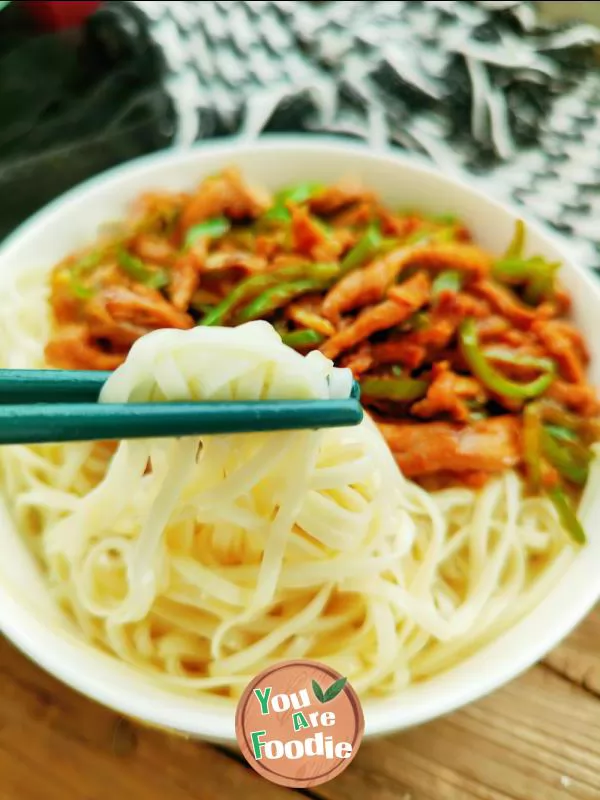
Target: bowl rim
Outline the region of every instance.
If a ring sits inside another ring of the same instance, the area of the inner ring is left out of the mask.
[[[600,284],[587,269],[575,262],[566,251],[566,240],[546,225],[510,203],[492,197],[483,181],[461,170],[445,173],[420,156],[385,147],[375,148],[364,143],[333,135],[276,134],[249,141],[237,136],[215,141],[199,142],[189,148],[160,150],[113,167],[77,185],[46,205],[24,222],[0,244],[0,264],[32,234],[61,215],[64,206],[98,188],[127,177],[140,176],[154,168],[206,156],[229,156],[233,162],[241,155],[268,150],[279,155],[296,151],[318,154],[330,152],[352,155],[422,173],[478,198],[514,219],[521,218],[533,232],[555,250],[569,270],[574,271],[600,303]],[[119,712],[149,725],[209,740],[234,743],[232,709],[206,708],[206,714],[179,714],[176,720],[171,710],[103,684],[99,677],[78,670],[64,659],[64,649],[45,646],[54,639],[67,649],[73,645],[46,628],[30,611],[20,607],[4,586],[0,583],[0,630],[23,652],[44,669],[75,690]],[[382,735],[429,721],[483,697],[512,679],[534,664],[559,642],[590,610],[600,597],[600,575],[597,581],[585,585],[571,604],[561,610],[560,625],[547,625],[542,632],[537,629],[529,647],[516,654],[510,664],[504,663],[488,673],[478,674],[473,682],[453,681],[441,702],[411,706],[405,720],[397,721],[393,702],[367,701],[363,704],[367,736]],[[500,641],[516,627],[512,627],[493,641]],[[19,624],[27,614],[30,618],[24,627]],[[515,625],[522,626],[528,615]]]

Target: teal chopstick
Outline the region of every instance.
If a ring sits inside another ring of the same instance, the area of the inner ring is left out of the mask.
[[[335,400],[316,400],[215,402],[93,403],[109,373],[56,371],[52,370],[30,371],[0,370],[0,444],[25,444],[56,442],[126,439],[310,429],[358,425],[363,416],[358,385],[355,381],[350,398]]]
[[[92,402],[96,401],[103,386],[111,373],[107,371],[75,370],[54,370],[50,369],[32,370],[2,369],[0,373],[0,404],[52,402]]]

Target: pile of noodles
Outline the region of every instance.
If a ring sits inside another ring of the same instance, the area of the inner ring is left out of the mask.
[[[399,472],[375,425],[368,418],[356,428],[121,442],[2,447],[2,489],[19,528],[46,571],[52,593],[87,640],[151,675],[167,687],[186,692],[211,691],[235,697],[254,674],[281,659],[305,657],[325,662],[347,676],[361,694],[388,694],[449,667],[513,624],[545,596],[575,553],[547,499],[525,497],[519,474],[509,471],[478,490],[459,487],[429,494]],[[268,323],[254,322],[238,328],[157,331],[135,343],[125,364],[108,379],[101,400],[317,398],[340,392],[340,372],[318,352],[304,357],[286,347]],[[0,363],[7,367],[41,367],[50,325],[45,277],[31,271],[4,291],[1,310]],[[594,468],[586,492],[591,495],[599,477]]]

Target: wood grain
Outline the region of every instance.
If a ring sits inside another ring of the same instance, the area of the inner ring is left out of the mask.
[[[263,780],[249,768],[213,747],[131,724],[111,712],[68,689],[41,671],[3,640],[0,645],[0,800],[161,800],[227,800],[231,798],[282,800],[289,792]]]
[[[600,610],[598,609],[581,624],[565,642],[548,655],[544,662],[547,666],[574,683],[578,684],[596,696],[600,697]]]
[[[541,664],[492,695],[445,718],[404,733],[364,743],[349,769],[330,783],[310,790],[310,796],[327,800],[491,800],[600,800],[600,610],[596,610],[576,631]],[[280,800],[304,794],[274,786],[257,776],[240,758],[214,747],[140,727],[76,694],[41,671],[5,641],[0,641],[0,800],[217,800]]]

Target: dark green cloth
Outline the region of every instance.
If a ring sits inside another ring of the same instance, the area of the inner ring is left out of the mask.
[[[143,19],[137,20],[130,6],[125,12],[120,3],[111,3],[96,13],[83,28],[55,33],[41,33],[31,25],[24,10],[16,6],[6,8],[0,14],[0,238],[49,201],[83,180],[121,162],[168,145],[173,131],[171,104],[159,81],[162,72],[161,53],[146,36]]]

